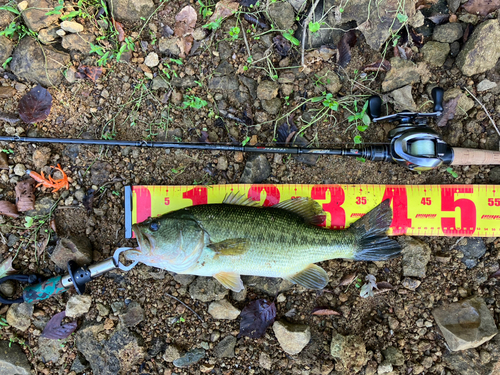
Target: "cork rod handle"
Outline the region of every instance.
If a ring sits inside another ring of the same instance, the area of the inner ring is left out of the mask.
[[[493,151],[473,149],[463,148],[453,148],[454,157],[451,165],[500,165],[500,151]]]

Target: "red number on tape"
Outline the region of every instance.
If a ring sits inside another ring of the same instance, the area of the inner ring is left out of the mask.
[[[430,197],[423,197],[421,201],[421,204],[424,205],[431,205],[432,202]]]
[[[366,197],[356,197],[356,204],[359,205],[366,205],[367,201]]]
[[[254,201],[260,201],[262,191],[266,191],[266,198],[263,204],[264,207],[272,206],[279,203],[280,199],[280,191],[276,186],[272,185],[253,185],[249,190],[248,194],[248,198]]]
[[[406,234],[407,230],[411,225],[412,221],[408,216],[407,195],[406,188],[403,186],[392,187],[386,187],[382,201],[387,199],[391,199],[392,203],[393,211],[393,218],[391,226],[393,229],[393,235],[401,235]]]
[[[488,198],[488,206],[500,206],[500,198]]]
[[[446,211],[455,212],[456,208],[460,208],[461,226],[460,230],[456,228],[456,222],[455,218],[447,218],[443,217],[441,220],[442,227],[444,234],[448,236],[465,235],[472,235],[476,229],[476,207],[474,202],[469,199],[462,198],[455,201],[455,193],[473,193],[473,187],[442,187],[441,194],[441,210]]]
[[[341,186],[336,185],[332,186],[325,187],[324,185],[317,185],[312,188],[311,194],[311,198],[317,200],[326,200],[326,192],[330,190],[331,198],[329,203],[323,203],[322,207],[324,211],[330,214],[331,220],[331,228],[345,228],[346,222],[346,217],[344,209],[341,207],[345,200],[345,195],[344,191]],[[325,222],[320,226],[326,226],[326,222]]]
[[[183,193],[183,198],[186,199],[191,199],[194,206],[195,205],[208,204],[207,188],[205,187],[197,187],[195,188],[190,190]]]

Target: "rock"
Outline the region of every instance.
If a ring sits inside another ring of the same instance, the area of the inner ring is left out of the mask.
[[[228,162],[226,157],[225,156],[221,156],[218,158],[217,169],[220,170],[227,170],[228,168]]]
[[[445,306],[437,308],[432,311],[433,316],[443,335],[451,351],[456,351],[475,348],[492,339],[498,332],[492,315],[483,299],[479,297],[475,297]]]
[[[276,97],[278,93],[279,88],[279,84],[277,82],[271,81],[263,81],[258,85],[257,90],[257,97],[262,100],[270,100]]]
[[[403,258],[402,262],[403,272],[403,276],[410,277],[418,277],[422,278],[426,276],[426,268],[427,264],[430,260],[431,250],[427,244],[422,241],[409,237],[403,237],[399,239],[399,241],[402,247],[402,252]]]
[[[19,77],[48,87],[58,85],[64,77],[62,71],[61,67],[68,65],[70,61],[70,56],[51,47],[44,47],[42,53],[42,48],[32,37],[25,37],[19,42],[14,51],[12,61],[11,59],[10,68],[15,75]]]
[[[199,27],[195,29],[192,34],[194,40],[199,41],[205,39],[208,34],[208,30],[204,28],[200,27]]]
[[[461,0],[447,0],[448,7],[451,13],[455,13],[457,11],[461,4]]]
[[[26,173],[26,166],[25,168],[24,164],[16,164],[14,168],[14,174],[21,177],[25,175]]]
[[[91,170],[91,181],[93,185],[100,186],[107,182],[109,178],[110,172],[112,169],[111,165],[105,162],[97,162],[92,165]]]
[[[205,350],[201,348],[197,348],[189,351],[183,356],[173,361],[174,366],[178,367],[179,368],[186,368],[190,366],[199,362],[205,355]]]
[[[368,362],[365,344],[361,337],[352,335],[347,336],[343,336],[337,333],[334,333],[332,338],[330,350],[331,355],[339,360],[338,362],[347,370],[351,369],[357,372]]]
[[[11,55],[14,47],[12,41],[4,36],[0,36],[0,64],[3,64]]]
[[[209,305],[208,312],[215,319],[225,319],[232,320],[236,319],[239,315],[241,311],[233,306],[226,300],[224,299],[220,301],[213,302]]]
[[[401,111],[405,110],[416,111],[417,107],[413,99],[412,92],[412,88],[410,84],[399,89],[393,91],[388,95],[393,98],[395,106],[395,111]]]
[[[198,277],[194,282],[189,285],[189,293],[193,299],[199,300],[203,302],[210,302],[216,300],[221,300],[228,294],[228,290],[221,284],[212,277]]]
[[[390,346],[383,350],[382,353],[385,359],[384,363],[385,362],[389,363],[395,366],[403,366],[405,362],[404,356],[402,352],[398,348],[391,346]]]
[[[500,183],[500,167],[494,167],[490,170],[489,174],[489,178],[491,183]]]
[[[37,354],[41,359],[43,363],[52,362],[55,364],[59,359],[61,354],[61,343],[59,340],[49,339],[42,337],[40,337],[38,341],[38,348]]]
[[[175,281],[179,283],[184,286],[186,286],[192,283],[196,277],[195,275],[179,274],[175,274],[173,277]]]
[[[8,324],[24,332],[30,327],[31,323],[31,318],[33,314],[34,308],[33,304],[25,303],[18,304],[17,303],[12,304],[7,312],[6,319]]]
[[[259,362],[260,366],[267,370],[271,370],[272,365],[272,361],[270,357],[267,353],[263,352],[261,352],[259,358]]]
[[[402,282],[403,287],[410,290],[414,291],[415,290],[420,286],[421,282],[421,281],[409,278],[405,278]]]
[[[49,213],[56,202],[51,198],[49,197],[45,197],[41,199],[40,199],[35,202],[35,209],[27,212],[26,215],[31,217],[38,216],[43,216],[48,214]]]
[[[4,296],[8,298],[12,297],[14,294],[16,290],[16,286],[13,280],[7,280],[0,284],[0,293]],[[11,247],[14,245],[10,246],[8,242],[7,246]],[[10,237],[9,235],[9,239],[10,241]]]
[[[153,79],[151,90],[158,90],[162,88],[170,88],[170,86],[166,79],[161,76],[158,76],[154,78]]]
[[[92,259],[92,249],[90,241],[87,237],[72,236],[68,238],[61,238],[58,242],[51,256],[51,260],[60,268],[65,269],[67,268],[67,262],[71,260],[75,261],[79,265],[86,265],[91,263]]]
[[[271,173],[271,167],[265,155],[263,154],[255,154],[248,157],[244,170],[239,182],[242,183],[258,183],[263,181],[268,178]]]
[[[51,155],[51,149],[47,147],[39,147],[37,148],[36,148],[33,154],[33,163],[35,167],[36,170],[39,170],[48,165]]]
[[[177,347],[173,345],[168,345],[163,356],[163,358],[165,361],[170,363],[181,357],[181,350]]]
[[[19,344],[14,342],[14,343],[7,340],[0,340],[0,374],[11,375],[32,375],[31,366],[24,352]]]
[[[66,32],[64,30],[60,29],[59,28],[56,32],[56,34],[60,37],[62,37],[66,35]]]
[[[378,375],[390,373],[393,371],[393,366],[392,364],[385,361],[378,366],[377,373]]]
[[[289,3],[285,2],[276,2],[268,5],[268,13],[271,18],[275,24],[280,29],[288,31],[292,28],[295,22],[295,13],[293,7]]]
[[[416,10],[418,11],[408,20],[408,22],[412,27],[417,28],[424,26],[425,22],[425,17],[420,10]]]
[[[60,16],[56,14],[48,15],[46,14],[51,10],[53,10],[56,2],[54,2],[47,0],[28,0],[26,9],[22,11],[22,17],[27,27],[32,31],[37,32],[57,22]]]
[[[467,266],[468,269],[474,268],[478,263],[478,259],[482,257],[486,252],[486,247],[484,242],[482,238],[466,238],[468,237],[462,239],[456,247],[457,250],[463,253],[464,257],[460,260]]]
[[[66,304],[66,317],[77,317],[81,316],[85,314],[89,311],[92,301],[92,297],[89,295],[72,295],[68,300]]]
[[[233,358],[234,356],[234,349],[236,345],[237,340],[236,337],[229,335],[230,336],[226,336],[221,342],[220,341],[214,349],[214,355],[218,358]]]
[[[99,316],[103,317],[107,316],[110,312],[110,309],[104,305],[100,303],[97,303],[96,305],[97,311],[98,309]]]
[[[127,307],[125,313],[119,315],[120,322],[126,327],[130,328],[135,326],[144,320],[145,317],[143,308],[141,307],[139,303],[135,302],[131,302]]]
[[[225,92],[229,92],[238,90],[239,86],[238,79],[234,75],[232,76],[215,76],[210,80],[208,85],[210,90],[211,89],[216,90],[220,90]]]
[[[275,296],[282,292],[292,289],[293,285],[290,281],[278,278],[274,278],[251,276],[243,276],[242,280],[245,286],[253,289],[259,292],[265,293],[271,296]]]
[[[0,86],[0,98],[4,99],[7,98],[12,98],[17,92],[13,87],[9,86]],[[8,156],[4,153],[1,153],[3,154],[6,159],[7,157]]]
[[[177,38],[161,38],[159,41],[159,50],[160,52],[165,54],[177,56],[180,54],[180,50],[177,44]]]
[[[158,55],[154,52],[150,52],[146,57],[144,61],[144,64],[149,67],[156,67],[159,63],[159,59]]]
[[[464,92],[459,88],[452,88],[454,89],[447,90],[444,94],[444,98],[442,99],[446,102],[460,95],[461,95],[458,101],[455,115],[456,119],[467,115],[467,112],[474,107],[474,100],[472,99]]]
[[[292,324],[282,320],[274,322],[273,326],[273,330],[283,350],[287,353],[291,355],[297,354],[301,352],[309,342],[311,338],[310,328],[306,325]]]
[[[254,79],[240,75],[239,78],[239,79],[243,84],[245,86],[248,88],[249,92],[253,99],[256,99],[257,97],[257,83]]]
[[[482,23],[476,28],[463,47],[456,60],[456,64],[463,74],[469,76],[485,72],[494,67],[500,56],[500,44],[496,43],[490,43],[491,40],[498,40],[500,37],[500,23],[496,20],[489,20]]]
[[[307,2],[307,0],[287,0],[297,12],[302,11],[304,10]]]
[[[87,370],[88,369],[90,364],[86,360],[83,356],[79,353],[76,358],[73,362],[70,371],[74,371],[75,373],[79,374]]]
[[[5,10],[0,10],[0,29],[4,30],[10,23],[14,21],[15,17],[13,13],[9,11]]]
[[[422,47],[421,52],[423,55],[423,60],[434,66],[439,67],[443,66],[444,62],[445,62],[447,57],[450,52],[450,47],[448,43],[444,43],[429,41]]]
[[[68,50],[75,51],[88,55],[91,49],[90,47],[90,43],[94,43],[95,39],[94,35],[87,33],[82,33],[78,34],[70,34],[62,37],[62,47]]]
[[[497,83],[489,81],[488,79],[483,79],[477,86],[477,91],[479,92],[483,92],[497,87]]]
[[[460,39],[463,35],[463,31],[462,24],[454,22],[456,23],[448,23],[441,25],[436,25],[434,29],[433,35],[433,39],[438,42],[447,43],[451,43]]]
[[[273,115],[277,114],[280,110],[282,106],[282,102],[280,98],[273,98],[275,99],[267,100],[263,100],[261,101],[263,109],[269,113]]]
[[[83,31],[84,29],[83,25],[79,24],[78,22],[70,21],[63,21],[60,25],[60,26],[65,32],[74,33],[79,33]]]
[[[391,66],[391,70],[387,73],[382,85],[383,92],[392,91],[401,87],[415,83],[420,81],[420,73],[416,65],[410,61],[404,60],[398,57],[394,57],[390,60]]]
[[[82,353],[90,364],[94,375],[112,375],[130,372],[135,364],[140,363],[144,360],[146,352],[140,337],[125,327],[121,327],[113,332],[109,337],[101,340],[96,338],[99,332],[104,331],[104,324],[87,323],[76,333],[75,340],[78,351]]]
[[[132,24],[138,23],[142,21],[141,19],[148,19],[154,11],[155,7],[153,0],[107,0],[109,7],[114,18],[119,21],[123,23],[127,23]]]
[[[318,72],[317,76],[321,78],[321,82],[324,84],[327,89],[327,91],[333,94],[337,94],[340,90],[342,88],[342,84],[340,81],[340,79],[336,73],[331,71],[326,68]]]
[[[50,44],[57,40],[60,37],[57,33],[58,27],[56,26],[52,26],[52,27],[41,29],[38,34],[38,37],[40,41],[44,44]]]

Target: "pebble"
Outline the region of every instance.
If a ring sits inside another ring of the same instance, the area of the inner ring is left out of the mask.
[[[241,311],[233,306],[226,300],[224,299],[220,301],[213,302],[209,305],[208,312],[213,318],[218,319],[223,319],[232,320],[236,319],[239,315]]]
[[[150,52],[146,57],[144,61],[144,64],[149,67],[156,67],[159,63],[159,59],[158,54],[154,52]]]
[[[66,35],[66,32],[64,30],[60,29],[56,31],[56,34],[61,37]]]
[[[89,295],[75,295],[70,297],[66,305],[66,317],[77,317],[85,314],[89,311],[92,301],[92,297]]]
[[[30,327],[31,323],[31,318],[33,314],[34,308],[33,304],[23,303],[19,304],[16,303],[12,304],[7,312],[6,319],[8,324],[22,331],[26,331]]]
[[[183,356],[173,361],[174,366],[181,368],[185,368],[197,363],[198,362],[205,356],[205,350],[201,348],[197,348],[189,351]]]
[[[273,330],[280,345],[285,352],[291,355],[297,354],[301,352],[309,342],[311,338],[311,334],[310,329],[307,325],[293,324],[287,322],[283,320],[277,321],[273,324]]]
[[[18,176],[24,176],[26,173],[26,168],[24,164],[16,164],[14,168],[14,174]]]
[[[487,79],[483,79],[477,86],[477,91],[479,92],[483,92],[497,87],[497,83],[490,81]]]
[[[236,337],[229,335],[224,338],[214,349],[214,355],[218,358],[233,358],[234,356],[234,349],[236,345],[237,341]]]
[[[402,264],[403,270],[403,276],[412,277],[418,277],[422,278],[426,276],[426,270],[427,264],[430,260],[431,250],[429,246],[425,242],[409,237],[404,237],[399,240],[403,248],[402,252],[403,256]]]
[[[168,345],[166,349],[164,355],[163,353],[163,358],[165,361],[170,363],[176,360],[181,357],[181,352],[179,348],[173,345]]]
[[[128,304],[125,313],[119,315],[119,318],[122,324],[127,327],[134,327],[145,319],[144,311],[138,302],[132,302]]]
[[[270,357],[267,353],[263,352],[261,352],[259,358],[259,363],[261,367],[267,370],[271,370],[272,365],[272,361]]]
[[[377,371],[377,372],[379,375],[389,373],[393,371],[393,366],[392,364],[385,361],[379,365]]]
[[[216,300],[221,300],[227,295],[229,291],[222,285],[211,277],[198,277],[189,286],[189,293],[193,299],[199,300],[203,302],[210,302]]]
[[[344,336],[337,333],[333,333],[330,349],[330,354],[335,358],[337,358],[342,366],[347,369],[351,369],[358,372],[365,366],[368,360],[367,356],[365,343],[361,337],[352,335]]]
[[[78,33],[83,31],[84,29],[83,25],[73,21],[63,21],[60,25],[63,30],[67,32],[74,33]]]
[[[409,278],[405,278],[402,282],[403,287],[410,290],[415,290],[421,285],[421,281]]]
[[[28,1],[23,1],[21,2],[17,5],[18,9],[18,10],[22,12],[23,11],[27,8],[29,4]]]
[[[224,171],[228,169],[228,161],[226,157],[224,156],[220,156],[218,159],[217,165],[217,169],[219,170],[223,170]]]
[[[97,311],[98,309],[99,316],[103,317],[109,315],[110,311],[110,309],[104,305],[100,303],[97,303],[96,305]]]

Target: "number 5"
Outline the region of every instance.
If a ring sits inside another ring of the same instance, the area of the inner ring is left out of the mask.
[[[471,235],[475,232],[476,226],[476,208],[474,202],[469,199],[459,199],[455,201],[454,197],[455,193],[473,193],[473,187],[449,187],[441,189],[441,210],[455,212],[456,208],[460,208],[461,225],[461,229],[456,229],[456,222],[455,218],[442,218],[441,222],[444,234],[450,236],[459,235]]]

